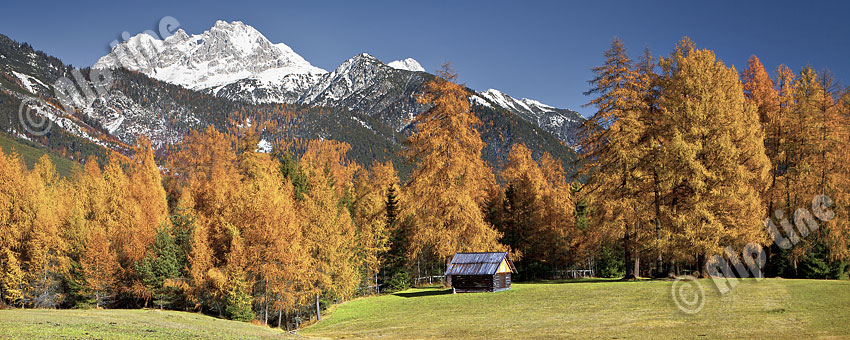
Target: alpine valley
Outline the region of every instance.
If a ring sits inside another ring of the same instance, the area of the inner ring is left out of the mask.
[[[24,43],[0,34],[0,129],[17,143],[28,144],[74,160],[94,155],[103,156],[109,148],[126,154],[138,136],[147,135],[160,150],[182,138],[188,131],[210,126],[225,130],[234,119],[273,120],[279,128],[264,131],[258,148],[269,151],[277,140],[334,139],[349,143],[353,147],[348,155],[360,164],[369,164],[374,160],[393,160],[403,175],[410,169],[399,152],[403,143],[413,130],[412,117],[426,109],[415,100],[427,81],[434,78],[413,58],[385,63],[366,53],[356,55],[330,71],[314,66],[283,43],[272,43],[254,28],[241,22],[218,21],[208,30],[192,36],[180,29],[162,41],[143,32],[117,45],[90,68],[77,69]],[[545,151],[560,159],[568,169],[572,169],[575,156],[572,146],[584,118],[575,111],[553,107],[531,99],[517,99],[497,90],[476,91],[467,88],[474,113],[482,120],[478,129],[486,145],[482,155],[490,165],[499,167],[515,142],[525,143],[539,157]],[[54,88],[56,82],[63,77],[74,81],[80,94],[78,107],[71,113],[64,111]],[[103,91],[92,91],[91,75],[111,73],[111,85]],[[19,113],[22,101],[33,96],[41,103],[34,117]],[[51,128],[43,135],[24,125],[46,118]]]

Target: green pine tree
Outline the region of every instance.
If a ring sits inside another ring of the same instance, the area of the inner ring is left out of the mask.
[[[178,259],[178,251],[174,238],[168,228],[161,228],[157,233],[154,243],[149,247],[148,254],[136,266],[140,279],[147,289],[153,293],[154,303],[162,309],[173,302],[177,294],[177,289],[169,284],[169,280],[178,279],[181,275],[180,261]]]
[[[300,165],[290,153],[285,153],[280,158],[281,166],[279,167],[284,179],[290,181],[294,188],[295,198],[299,201],[303,201],[305,196],[309,189],[306,175]]]
[[[225,308],[225,313],[228,318],[232,320],[248,322],[254,319],[255,315],[252,309],[252,298],[248,291],[248,288],[243,275],[240,273],[232,278],[230,288],[228,292],[227,300]]]
[[[390,184],[387,189],[386,200],[386,224],[388,228],[392,228],[395,224],[397,218],[398,212],[398,200],[394,184]]]
[[[192,237],[195,227],[195,216],[181,208],[177,208],[177,211],[171,217],[172,231],[176,253],[176,257],[181,276],[186,276],[189,263],[188,259],[191,252],[192,244]]]

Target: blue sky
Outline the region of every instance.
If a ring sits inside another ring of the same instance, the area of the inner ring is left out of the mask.
[[[175,17],[189,34],[199,33],[211,27],[217,19],[239,20],[255,27],[273,42],[284,42],[314,65],[330,70],[357,53],[367,52],[386,62],[412,56],[431,72],[446,60],[452,63],[462,82],[477,90],[496,88],[518,98],[527,97],[560,107],[576,109],[587,116],[593,110],[579,107],[589,99],[582,95],[591,76],[589,69],[602,62],[602,53],[615,35],[623,39],[630,53],[636,58],[648,45],[656,55],[667,54],[682,36],[688,35],[702,48],[711,48],[725,63],[737,65],[740,72],[749,55],[756,54],[771,71],[784,62],[795,70],[809,64],[820,70],[828,67],[845,84],[850,84],[850,1],[704,1],[688,3],[681,1],[437,1],[289,1],[259,2],[230,0],[189,3],[174,1],[83,1],[51,3],[47,1],[14,1],[3,4],[0,16],[0,32],[77,66],[89,66],[108,51],[108,44],[126,31],[134,34],[155,27],[161,17]]]

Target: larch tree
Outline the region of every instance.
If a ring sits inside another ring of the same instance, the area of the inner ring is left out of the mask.
[[[850,236],[850,222],[846,213],[850,196],[850,182],[848,178],[849,170],[847,151],[842,149],[846,144],[850,127],[850,118],[842,110],[840,93],[833,75],[828,70],[821,73],[820,78],[820,85],[824,92],[823,98],[820,102],[818,114],[819,127],[818,140],[818,154],[820,174],[819,193],[832,198],[835,209],[838,213],[838,217],[824,223],[823,238],[830,262],[836,260],[846,263],[850,256],[850,248],[847,241]]]
[[[497,208],[497,217],[494,223],[503,235],[501,241],[512,249],[519,264],[525,267],[527,272],[535,268],[543,270],[551,270],[565,267],[573,258],[568,258],[573,247],[572,241],[578,241],[578,237],[574,233],[574,204],[572,203],[570,186],[566,182],[560,163],[546,154],[539,164],[532,158],[531,151],[522,144],[515,144],[508,156],[508,160],[500,176],[507,185]],[[530,277],[544,273],[526,273]]]
[[[54,204],[60,194],[61,182],[49,157],[45,154],[39,160],[32,171],[27,176],[26,194],[23,201],[22,208],[25,218],[22,243],[22,262],[27,283],[24,293],[24,299],[28,305],[39,308],[54,307],[60,303],[59,281],[67,272],[69,263],[66,254],[66,242],[61,236],[61,207]]]
[[[120,234],[123,241],[123,254],[125,274],[132,278],[133,283],[131,287],[133,294],[145,300],[145,306],[155,293],[146,285],[142,281],[136,272],[136,265],[145,257],[157,234],[159,229],[170,229],[166,194],[162,184],[162,177],[155,161],[151,141],[147,138],[142,136],[137,139],[129,169],[128,178],[128,198],[133,209],[130,213],[132,217],[130,228],[123,228]]]
[[[398,186],[399,180],[398,176],[391,161],[384,163],[375,161],[368,171],[362,171],[356,179],[354,190],[355,195],[352,214],[357,230],[358,251],[363,265],[363,276],[369,285],[377,285],[378,272],[384,264],[388,249],[392,223],[387,217],[388,203],[386,199],[392,189]]]
[[[636,65],[638,90],[642,93],[644,103],[641,117],[645,130],[642,142],[648,145],[641,164],[645,167],[644,176],[648,177],[645,189],[652,196],[646,198],[647,202],[651,202],[650,214],[654,227],[654,234],[651,227],[638,234],[639,242],[642,246],[638,251],[655,257],[655,267],[654,276],[659,277],[666,275],[665,266],[670,266],[670,261],[665,262],[664,257],[670,237],[669,223],[664,212],[666,208],[665,203],[671,190],[662,183],[663,168],[664,164],[661,155],[661,146],[669,137],[666,127],[666,119],[658,108],[658,101],[660,94],[660,77],[657,72],[658,62],[647,46]]]
[[[776,199],[776,206],[769,213],[769,217],[773,218],[775,210],[788,208],[791,198],[789,189],[796,185],[792,180],[796,173],[790,172],[793,156],[797,154],[798,147],[796,128],[800,125],[794,123],[795,91],[795,73],[785,65],[780,65],[777,69],[776,85],[779,101],[778,116],[770,129],[776,131],[777,147],[776,153],[771,161],[775,163],[775,168],[777,181],[772,183],[773,187],[769,194]]]
[[[405,189],[409,197],[416,197],[404,209],[413,214],[415,221],[411,227],[409,259],[418,258],[428,248],[443,263],[455,253],[465,251],[498,251],[506,248],[497,241],[501,236],[485,219],[484,208],[486,199],[494,191],[495,181],[492,171],[480,157],[484,143],[475,127],[480,121],[470,109],[467,93],[462,85],[456,83],[457,77],[446,64],[438,77],[426,84],[424,93],[417,100],[429,109],[414,118],[415,131],[406,143],[406,153],[415,168]]]
[[[610,48],[605,53],[605,65],[593,68],[595,76],[590,82],[592,88],[584,94],[597,96],[586,105],[593,106],[598,110],[585,123],[581,132],[581,157],[585,165],[585,174],[589,178],[583,188],[595,213],[592,217],[595,224],[612,231],[612,238],[622,237],[627,280],[637,276],[633,262],[638,260],[634,239],[649,225],[644,222],[652,218],[647,205],[646,165],[643,161],[648,151],[647,144],[644,139],[646,127],[641,117],[646,109],[645,95],[637,72],[620,39],[614,39]]]
[[[192,247],[188,262],[189,296],[198,309],[208,306],[220,313],[224,313],[231,281],[228,275],[233,269],[227,270],[228,256],[233,245],[232,237],[240,232],[233,227],[239,216],[242,177],[237,165],[237,158],[232,137],[216,130],[210,126],[202,132],[192,131],[170,156],[166,163],[170,192],[180,192],[179,207],[195,216],[195,225],[192,237]]]
[[[94,299],[96,308],[102,308],[111,298],[115,293],[115,286],[117,279],[116,275],[119,268],[116,255],[110,248],[111,243],[107,234],[102,225],[95,223],[89,224],[86,246],[81,257],[80,262],[85,281],[85,288]]]
[[[128,235],[135,226],[135,217],[139,212],[130,195],[130,180],[125,170],[126,160],[121,154],[109,154],[108,161],[102,172],[103,179],[101,185],[102,197],[93,197],[100,202],[91,202],[100,205],[91,209],[98,212],[96,223],[100,223],[110,239],[110,245],[114,250],[120,265],[117,273],[119,277],[118,284],[119,293],[140,298],[145,298],[145,291],[139,291],[135,285],[135,259],[132,255],[132,238]]]
[[[135,204],[139,206],[139,215],[135,217],[134,225],[129,243],[128,256],[133,261],[139,261],[143,257],[148,246],[152,244],[159,229],[163,227],[169,227],[168,210],[165,190],[162,185],[162,178],[154,158],[154,154],[151,142],[147,137],[142,136],[137,139],[129,175],[129,193]]]
[[[498,217],[494,224],[503,235],[500,241],[510,247],[514,252],[514,258],[521,263],[546,261],[550,258],[543,253],[557,249],[550,247],[540,247],[539,242],[543,239],[549,239],[551,235],[543,233],[544,217],[544,191],[548,189],[548,184],[541,169],[531,156],[531,151],[522,144],[515,144],[509,154],[504,168],[500,175],[506,186],[498,207]]]
[[[837,217],[832,223],[830,234],[831,238],[830,248],[835,259],[846,261],[850,256],[850,220],[850,186],[850,153],[846,152],[840,152],[843,148],[850,144],[850,87],[844,89],[839,98],[837,106],[839,123],[836,135],[841,145],[835,154],[834,161],[838,164],[832,175],[832,185],[836,190],[832,193],[834,202],[836,202]]]
[[[282,178],[279,168],[279,163],[266,154],[251,151],[241,155],[240,169],[243,175],[243,191],[241,201],[244,205],[244,209],[240,210],[240,217],[246,248],[250,250],[246,254],[246,269],[255,285],[254,290],[255,300],[261,307],[264,322],[268,323],[270,312],[278,311],[279,321],[284,310],[292,308],[304,298],[297,293],[309,279],[307,273],[310,259],[309,254],[303,247],[303,236],[297,220],[293,186]]]
[[[670,139],[663,142],[660,148],[665,170],[663,181],[672,191],[669,211],[672,223],[673,253],[678,259],[703,266],[708,255],[720,253],[727,244],[740,247],[749,242],[767,243],[766,234],[760,220],[764,214],[763,194],[768,184],[770,163],[764,151],[764,139],[756,107],[747,102],[736,71],[716,59],[712,50],[697,50],[689,39],[683,38],[670,57],[661,59],[662,75],[662,90],[658,105],[666,118],[666,127],[670,132]]]
[[[848,117],[841,113],[841,108],[836,102],[838,95],[834,88],[834,82],[829,73],[818,74],[810,67],[804,67],[799,73],[794,86],[794,108],[792,112],[792,118],[795,123],[794,136],[788,171],[789,178],[787,212],[790,218],[796,209],[802,207],[807,208],[814,197],[818,195],[827,195],[836,203],[835,210],[840,214],[848,196],[846,154],[842,147],[847,139]],[[809,237],[790,252],[795,269],[797,261],[820,249],[818,247],[825,246],[825,261],[844,260],[850,255],[847,246],[846,238],[850,233],[846,216],[840,216],[823,224],[814,237]],[[836,274],[828,274],[829,278]]]
[[[356,245],[356,230],[346,203],[353,185],[351,180],[357,165],[346,161],[345,154],[350,148],[349,144],[333,141],[314,141],[309,142],[307,150],[301,160],[310,188],[304,199],[299,205],[299,219],[302,225],[306,246],[312,256],[312,276],[315,280],[315,288],[327,297],[333,299],[342,299],[352,296],[360,281],[358,259],[355,253]]]
[[[742,85],[745,96],[750,104],[756,107],[764,136],[765,153],[771,162],[770,181],[769,187],[765,197],[767,204],[767,215],[770,216],[781,197],[777,188],[778,177],[780,173],[781,155],[781,145],[783,129],[783,122],[780,115],[780,100],[779,93],[770,77],[759,59],[754,54],[748,61],[748,65],[742,75]]]
[[[4,300],[12,304],[19,304],[23,302],[24,285],[25,279],[20,250],[23,231],[22,217],[20,211],[16,206],[16,202],[19,202],[25,188],[25,175],[23,162],[18,155],[13,153],[8,155],[0,151],[0,234],[4,235],[0,239],[0,276],[0,292]]]
[[[552,255],[552,264],[562,268],[571,263],[577,263],[586,258],[591,245],[584,243],[585,236],[576,226],[576,206],[574,198],[573,184],[567,181],[567,174],[563,167],[561,160],[554,158],[549,152],[544,152],[539,161],[539,166],[547,183],[544,198],[544,234],[548,234],[552,238],[544,242],[545,246],[553,247]]]

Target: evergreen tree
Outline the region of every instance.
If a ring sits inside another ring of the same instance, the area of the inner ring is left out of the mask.
[[[175,213],[171,215],[172,232],[176,249],[176,256],[178,263],[178,267],[182,276],[188,275],[189,259],[192,248],[192,237],[195,227],[195,217],[188,208],[180,206],[175,208]]]
[[[291,153],[284,153],[281,157],[280,171],[284,179],[289,181],[294,188],[295,198],[299,201],[303,201],[305,193],[308,192],[308,183],[304,172],[296,161]]]
[[[398,207],[398,196],[396,192],[396,184],[389,184],[386,188],[386,198],[385,202],[386,210],[385,217],[386,221],[386,225],[391,228],[395,226],[398,215],[399,208]]]
[[[152,292],[153,303],[162,309],[174,302],[177,292],[174,281],[180,277],[181,270],[178,255],[180,251],[175,243],[175,239],[168,227],[161,227],[157,233],[153,244],[149,246],[148,253],[142,260],[136,264],[136,270],[141,281],[145,286],[147,290]]]

